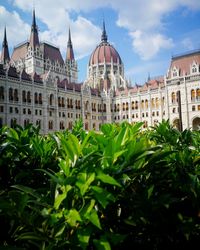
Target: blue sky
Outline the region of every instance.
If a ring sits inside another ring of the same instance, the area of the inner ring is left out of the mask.
[[[102,24],[103,17],[105,20],[107,33],[109,42],[117,49],[124,63],[126,78],[131,80],[133,84],[137,83],[141,84],[145,82],[149,73],[151,77],[166,74],[170,61],[172,55],[186,52],[195,49],[200,49],[200,0],[104,0],[86,0],[82,1],[78,0],[36,0],[32,1],[22,0],[0,0],[0,39],[2,42],[3,36],[3,31],[5,24],[7,28],[7,36],[11,54],[12,54],[13,46],[29,38],[33,6],[35,6],[37,22],[39,28],[40,40],[48,41],[60,47],[63,57],[65,58],[68,35],[68,28],[71,27],[72,40],[75,54],[78,61],[79,73],[79,81],[85,80],[87,66],[90,55],[100,41]]]

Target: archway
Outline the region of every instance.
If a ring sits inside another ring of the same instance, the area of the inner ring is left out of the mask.
[[[198,131],[200,130],[200,117],[197,117],[193,119],[192,125],[192,129]]]
[[[180,131],[180,121],[177,117],[173,122],[173,127]]]

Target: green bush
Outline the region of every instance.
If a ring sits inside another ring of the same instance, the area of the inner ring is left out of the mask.
[[[0,130],[0,216],[1,226],[4,230],[0,235],[0,249],[88,249],[167,249],[171,248],[182,249],[188,249],[200,241],[200,186],[199,182],[200,154],[200,133],[187,130],[179,132],[171,127],[168,122],[164,122],[146,132],[141,132],[142,123],[138,123],[133,126],[125,122],[120,125],[108,124],[102,125],[100,134],[93,131],[87,133],[83,130],[81,120],[73,128],[72,132],[67,131],[41,136],[37,128],[29,126],[24,129],[18,126],[14,129],[5,127]]]

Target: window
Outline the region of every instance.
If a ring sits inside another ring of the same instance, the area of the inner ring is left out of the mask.
[[[171,101],[172,103],[176,103],[176,93],[174,92],[172,92],[171,97]]]
[[[192,111],[195,111],[195,105],[192,106]]]
[[[200,111],[200,105],[198,105],[198,111]]]
[[[191,91],[191,101],[195,101],[195,94],[196,96],[195,91],[193,88]]]
[[[23,114],[26,114],[26,109],[24,107],[23,112]]]
[[[191,72],[192,74],[197,73],[197,65],[195,64],[193,64]]]
[[[0,100],[4,100],[4,87],[2,85],[0,88]]]
[[[26,91],[23,90],[22,93],[22,102],[26,102]]]
[[[42,95],[43,94],[39,93],[39,104],[42,104]]]
[[[9,100],[11,100],[12,102],[13,98],[13,89],[11,88],[9,88]]]
[[[18,99],[18,90],[16,88],[14,91],[14,101],[16,101],[17,103]]]
[[[200,101],[200,89],[197,89],[196,92],[196,100],[199,101]]]
[[[9,107],[11,108],[9,109],[11,114],[13,111],[13,107]]]
[[[50,94],[49,100],[49,104],[52,105],[53,105],[53,98],[54,100],[53,94]]]
[[[35,104],[38,104],[38,93],[35,93],[34,96],[34,100]]]
[[[53,120],[49,121],[49,130],[52,130],[53,128],[53,121],[51,121]]]
[[[17,119],[16,118],[12,118],[14,119],[11,119],[10,124],[11,128],[14,128],[17,123]]]
[[[0,112],[4,112],[4,106],[0,106]]]
[[[30,103],[31,103],[31,94],[29,90],[27,93],[27,102]]]

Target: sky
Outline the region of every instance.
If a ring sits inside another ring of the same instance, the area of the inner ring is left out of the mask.
[[[25,0],[0,0],[0,43],[3,39],[4,27],[6,26],[7,32],[7,36],[10,52],[12,55],[13,47],[29,38],[32,20],[32,12],[34,7],[35,9],[40,41],[47,41],[59,47],[65,59],[68,36],[68,30],[70,26],[74,53],[78,63],[79,75],[79,82],[84,81],[86,77],[87,67],[90,55],[100,42],[102,30],[102,22],[105,20],[106,29],[109,41],[119,53],[124,64],[126,78],[134,84],[144,84],[148,77],[154,77],[166,74],[172,56],[200,48],[200,0],[80,0],[35,0],[31,1]]]

